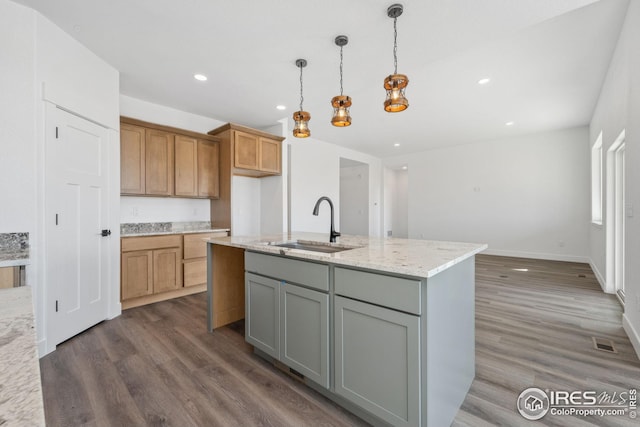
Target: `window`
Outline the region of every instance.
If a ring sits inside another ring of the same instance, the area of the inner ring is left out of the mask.
[[[602,148],[602,133],[601,131],[596,141],[593,145],[591,151],[591,187],[592,223],[602,225],[602,213],[603,209],[602,200],[602,165],[603,161]]]

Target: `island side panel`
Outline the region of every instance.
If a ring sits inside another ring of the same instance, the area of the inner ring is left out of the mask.
[[[451,424],[467,394],[475,375],[475,257],[473,256],[432,277],[427,279],[423,300],[422,335],[423,366],[422,377],[427,390],[423,395],[427,426],[443,426]]]
[[[207,276],[208,304],[208,330],[212,331],[217,328],[245,318],[244,258],[244,249],[209,243],[208,252],[208,272]]]

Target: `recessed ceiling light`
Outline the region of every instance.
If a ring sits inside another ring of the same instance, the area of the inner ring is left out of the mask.
[[[205,75],[201,74],[194,74],[194,78],[199,81],[206,81],[207,79],[207,77]]]
[[[282,105],[278,105],[275,107],[279,110],[286,110],[286,106]]]
[[[403,171],[404,170],[407,170],[408,168],[408,166],[404,165],[406,166],[402,166]]]
[[[399,147],[400,145],[400,143],[394,143],[394,147]]]
[[[484,78],[480,79],[477,83],[481,85],[485,85],[489,83],[492,80],[489,78]]]
[[[514,124],[514,122],[512,121],[508,121],[510,122],[506,122],[505,125],[508,126],[513,126]]]

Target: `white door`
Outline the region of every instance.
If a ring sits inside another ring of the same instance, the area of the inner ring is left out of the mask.
[[[110,237],[103,237],[101,231],[108,228],[108,173],[108,129],[47,104],[46,119],[45,180],[45,222],[46,244],[45,260],[47,304],[48,339],[52,347],[107,318],[108,309],[107,289],[110,260],[108,248]]]

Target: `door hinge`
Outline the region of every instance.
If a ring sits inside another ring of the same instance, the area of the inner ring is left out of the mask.
[[[59,129],[56,125],[55,134],[56,139],[60,138],[59,137]]]
[[[58,225],[58,214],[55,214],[55,225]]]
[[[55,311],[58,312],[59,308],[59,303],[57,299],[55,302]]]

